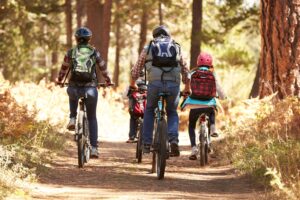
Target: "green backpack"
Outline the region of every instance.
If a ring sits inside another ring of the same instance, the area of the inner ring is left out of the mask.
[[[72,58],[71,77],[70,81],[81,82],[90,82],[93,80],[95,72],[95,66],[96,62],[95,53],[95,49],[92,47],[88,45],[80,45],[72,49]]]

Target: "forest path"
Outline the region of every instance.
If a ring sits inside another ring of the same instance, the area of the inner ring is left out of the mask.
[[[135,157],[135,144],[127,144],[123,141],[117,141],[115,136],[111,141],[104,141],[100,143],[100,158],[91,160],[82,170],[77,167],[77,155],[75,142],[69,140],[67,150],[60,155],[54,158],[50,168],[40,175],[38,183],[29,186],[33,199],[204,199],[208,200],[241,199],[259,199],[258,196],[262,194],[262,190],[257,187],[246,177],[237,175],[231,166],[214,166],[213,159],[208,167],[199,168],[199,160],[195,161],[187,160],[191,149],[188,145],[187,134],[180,141],[186,145],[181,146],[181,156],[177,158],[170,158],[167,162],[166,172],[164,180],[157,180],[156,174],[150,174],[151,164],[151,155],[144,155],[142,164],[137,164]]]

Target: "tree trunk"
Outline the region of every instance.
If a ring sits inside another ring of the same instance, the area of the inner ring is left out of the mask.
[[[120,57],[120,47],[121,27],[120,15],[116,14],[115,23],[116,21],[116,47],[115,64],[114,73],[113,77],[113,81],[115,85],[115,87],[116,89],[119,85],[119,79],[120,67],[119,63]],[[119,8],[119,1],[116,1],[116,5],[118,11]]]
[[[162,8],[162,4],[161,0],[159,0],[159,24],[162,25],[163,25],[163,17]]]
[[[102,56],[102,57],[107,63],[108,59],[108,54],[109,46],[110,34],[111,16],[112,0],[105,0],[105,2],[103,8],[103,23],[101,35],[102,42],[100,52]]]
[[[67,42],[66,40],[67,44],[67,48],[71,48],[72,46],[72,9],[71,0],[66,0],[65,2],[65,6],[66,22],[66,30]]]
[[[140,40],[138,52],[140,54],[143,49],[146,42],[147,36],[148,20],[148,12],[147,5],[145,5],[144,7],[143,5],[143,10],[142,17],[140,25]]]
[[[84,4],[83,0],[76,0],[76,13],[77,17],[76,15],[77,23],[77,28],[81,27],[82,25],[82,19],[84,14],[83,10],[84,12]]]
[[[58,73],[58,69],[56,65],[57,65],[58,61],[58,53],[57,51],[53,51],[52,53],[52,57],[51,61],[52,65],[51,70],[51,75],[50,80],[51,82],[55,82],[56,77],[57,79]]]
[[[190,52],[191,54],[190,64],[190,68],[192,68],[196,66],[197,61],[197,57],[200,52],[201,48],[201,35],[202,17],[202,0],[193,0],[192,17],[192,25],[191,44],[191,48]]]
[[[91,40],[91,44],[95,46],[99,51],[101,50],[102,40],[101,36],[103,27],[103,5],[98,1],[100,0],[85,0],[85,1],[87,8],[87,27],[92,31],[93,35]]]
[[[296,96],[300,97],[300,69],[299,65],[300,61],[300,22],[299,18],[300,14],[300,0],[294,0],[278,1],[270,0],[261,0],[261,42],[260,85],[260,98],[271,94],[277,92],[280,99],[290,96]]]
[[[259,84],[260,68],[260,59],[257,66],[257,68],[255,77],[252,87],[249,97],[250,98],[255,98],[259,96]]]

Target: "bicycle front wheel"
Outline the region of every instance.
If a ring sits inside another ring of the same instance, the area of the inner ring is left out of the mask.
[[[165,169],[166,165],[167,153],[168,140],[167,129],[167,123],[165,119],[161,119],[163,120],[158,121],[158,128],[157,126],[158,132],[157,131],[159,140],[158,143],[156,162],[157,168],[157,177],[159,180],[164,178]]]

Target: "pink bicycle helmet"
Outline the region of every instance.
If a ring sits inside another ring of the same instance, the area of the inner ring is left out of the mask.
[[[201,52],[198,57],[197,60],[197,66],[207,66],[212,67],[213,65],[213,61],[212,57],[209,53]]]

